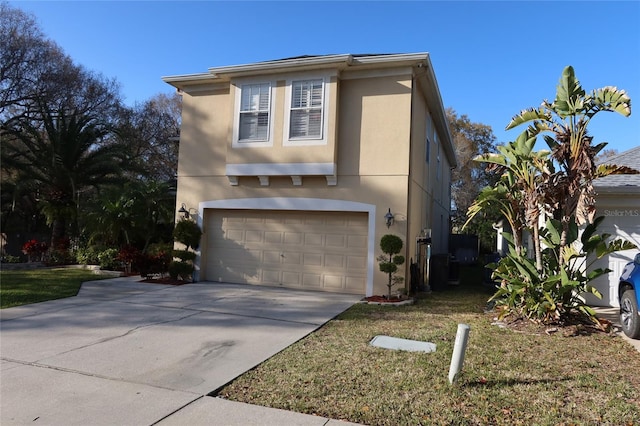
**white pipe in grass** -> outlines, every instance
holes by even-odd
[[[466,324],[458,324],[458,327],[452,356],[448,378],[450,383],[453,384],[458,375],[462,370],[470,328],[470,326]]]

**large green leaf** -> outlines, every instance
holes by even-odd
[[[612,86],[608,86],[603,88],[595,90],[592,92],[591,96],[594,102],[593,113],[590,114],[591,116],[602,110],[616,112],[626,117],[628,117],[631,113],[631,100],[624,90],[620,90]]]
[[[582,234],[581,239],[582,245],[586,245],[591,238],[596,232],[598,227],[602,222],[604,220],[604,216],[599,216],[594,219],[594,221],[586,226]]]
[[[546,223],[546,229],[548,232],[548,239],[552,244],[556,246],[560,245],[561,234],[562,230],[562,226],[560,221],[552,218],[549,218]]]
[[[503,166],[507,166],[504,156],[494,153],[489,153],[485,154],[482,154],[475,157],[474,157],[473,161],[480,162],[484,162],[496,164]]]
[[[505,130],[509,130],[518,126],[525,123],[535,120],[549,120],[550,118],[547,112],[540,108],[528,108],[530,109],[523,110],[518,114],[511,119]]]
[[[585,92],[577,78],[576,78],[574,70],[572,66],[567,66],[563,71],[557,88],[556,97],[553,106],[556,113],[562,118],[573,115],[582,110],[583,106],[581,98],[585,96]]]

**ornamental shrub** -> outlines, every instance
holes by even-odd
[[[391,298],[391,290],[394,285],[402,283],[405,278],[397,276],[398,266],[404,264],[405,260],[404,256],[397,254],[403,249],[403,242],[401,238],[395,235],[387,234],[382,237],[380,243],[380,247],[384,254],[378,257],[380,271],[384,273],[388,274],[388,297]]]
[[[196,249],[198,248],[202,232],[199,226],[193,221],[189,219],[183,219],[176,223],[173,233],[174,240],[185,245],[187,249],[192,248]]]
[[[26,242],[25,242],[22,248],[23,253],[28,256],[28,261],[31,262],[38,261],[42,261],[43,257],[46,252],[48,248],[47,243],[39,241],[35,239],[32,239]]]

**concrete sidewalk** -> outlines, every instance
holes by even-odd
[[[609,307],[593,307],[596,313],[599,318],[603,318],[611,322],[613,327],[613,331],[620,336],[638,351],[640,352],[640,340],[628,338],[622,331],[622,328],[620,323],[619,312],[619,308]]]
[[[84,283],[77,297],[0,310],[0,424],[5,425],[37,424],[56,425],[325,425],[349,424],[326,418],[249,405],[206,396],[313,331],[357,301],[360,297],[352,295],[297,291],[289,289],[210,283],[191,284],[179,287],[139,283],[136,276]]]

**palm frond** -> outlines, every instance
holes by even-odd
[[[549,120],[550,117],[546,111],[542,108],[531,108],[520,111],[521,112],[513,117],[504,130],[509,130],[523,124],[536,120]]]

